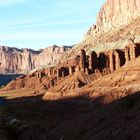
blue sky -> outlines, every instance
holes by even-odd
[[[58,45],[72,45],[81,41],[84,35],[91,25],[95,23],[97,14],[101,6],[106,0],[99,0],[95,2],[94,0],[0,0],[0,44],[9,46],[13,47],[24,48],[31,48],[36,50],[42,48],[55,44]]]

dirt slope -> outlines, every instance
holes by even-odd
[[[43,137],[46,137],[46,140],[62,140],[60,139],[69,140],[110,140],[134,140],[132,139],[139,140],[140,135],[139,132],[140,123],[139,119],[140,115],[140,93],[133,93],[133,95],[128,96],[124,98],[119,99],[108,104],[104,102],[104,95],[97,98],[92,99],[86,96],[68,98],[61,100],[49,101],[51,100],[43,101],[40,95],[36,96],[31,93],[30,94],[25,91],[20,93],[16,92],[7,94],[3,94],[4,97],[8,99],[8,104],[0,108],[0,117],[3,112],[7,119],[17,118],[15,119],[23,120],[29,124],[34,126],[38,133],[36,133],[36,139],[43,140],[40,136],[43,132]],[[2,129],[1,127],[0,132],[0,136],[4,136],[4,134],[10,131],[11,136],[19,137],[18,133],[8,128]],[[32,139],[31,135],[32,129],[30,130],[23,129],[21,133],[20,138]],[[7,140],[11,140],[9,137]]]

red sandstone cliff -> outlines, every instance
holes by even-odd
[[[138,36],[140,36],[140,7],[139,9],[140,4],[140,0],[107,0],[103,6],[101,8],[98,15],[97,14],[97,19],[95,25],[92,25],[85,35],[83,40],[79,43],[72,49],[70,51],[67,56],[68,57],[70,57],[74,55],[74,54],[78,54],[78,52],[82,49],[88,50],[88,51],[92,48],[96,48],[97,46],[100,50],[100,46],[101,46],[104,44],[112,42],[115,42],[119,40],[131,38],[133,39]]]
[[[113,29],[118,28],[123,25],[127,25],[129,23],[133,20],[138,18],[139,16],[140,18],[140,7],[139,9],[140,4],[140,0],[107,0],[103,6],[102,7],[97,17],[97,26],[98,30],[102,32],[103,31],[108,31]]]
[[[80,55],[78,55],[74,58],[64,62],[63,63],[61,62],[56,66],[48,68],[40,69],[39,70],[29,74],[25,76],[22,76],[14,80],[5,87],[4,90],[10,90],[23,88],[28,89],[43,89],[48,90],[52,89],[52,91],[59,92],[65,92],[69,91],[73,89],[79,88],[86,85],[95,80],[105,75],[113,72],[119,69],[123,66],[131,61],[135,60],[139,55],[140,57],[140,44],[135,44],[133,40],[130,40],[126,47],[121,49],[116,49],[99,53],[97,53],[94,51],[89,55],[91,56],[87,56],[84,50],[81,50]]]
[[[107,43],[117,41],[121,39],[131,38],[135,38],[135,37],[140,35],[140,10],[139,6],[140,4],[140,0],[107,0],[103,6],[102,7],[97,17],[97,21],[95,26],[94,24],[87,33],[83,41],[77,45],[67,53],[63,55],[64,60],[73,56],[78,54],[81,49],[84,49],[90,51],[91,48],[95,48],[98,45],[102,46],[100,45]],[[20,50],[2,47],[0,47],[0,73],[11,72],[21,73],[25,73],[27,71],[46,64],[51,62],[55,62],[55,60],[61,56],[65,50],[64,48],[60,48],[56,46],[53,46],[38,52],[29,50]],[[118,49],[120,49],[119,46]]]
[[[46,65],[53,62],[54,63],[60,58],[63,53],[71,48],[72,47],[60,47],[55,45],[48,47],[48,48],[37,51],[32,50],[28,49],[21,49],[21,50],[16,48],[12,48],[3,46],[0,46],[0,73],[25,73],[28,71],[38,67]]]

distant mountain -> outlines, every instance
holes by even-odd
[[[37,51],[29,49],[20,49],[3,46],[0,46],[0,72],[1,74],[12,73],[26,73],[31,70],[36,68],[42,66],[52,63],[57,63],[57,62],[63,53],[72,48],[70,47],[72,46],[63,46],[61,47],[59,46],[54,45],[47,48]]]

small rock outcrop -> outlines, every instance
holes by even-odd
[[[98,66],[97,62],[98,63],[97,57],[97,53],[94,51],[92,51],[90,55],[89,62],[89,69],[91,69],[94,73],[96,68],[97,70]]]
[[[80,53],[80,57],[79,68],[84,71],[85,71],[85,70],[87,67],[87,61],[86,54],[85,50],[81,50]]]
[[[125,52],[126,62],[128,62],[135,59],[140,53],[139,51],[139,47],[135,46],[137,45],[132,42],[131,44],[130,44],[126,47]]]

